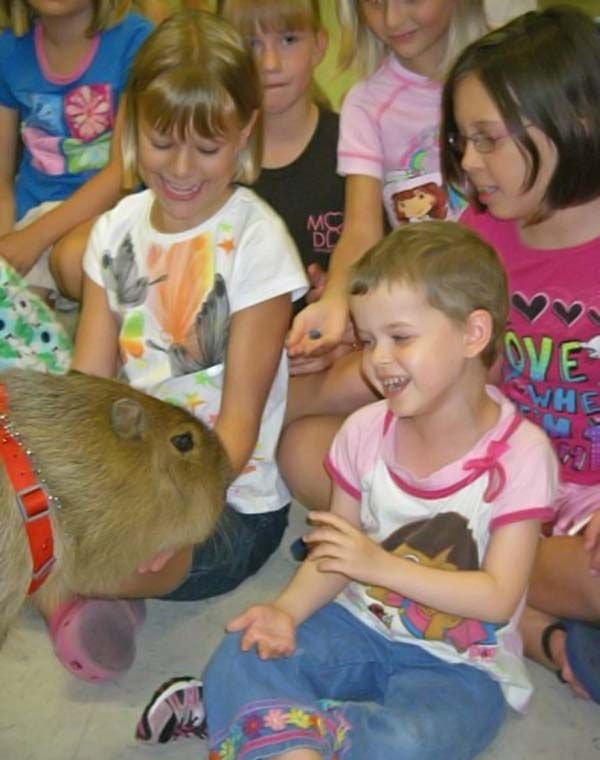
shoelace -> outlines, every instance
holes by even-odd
[[[198,700],[194,700],[193,705],[186,705],[182,715],[182,706],[175,696],[175,700],[168,700],[173,711],[174,715],[178,716],[176,725],[173,731],[173,738],[196,736],[203,739],[206,735],[206,720],[201,718],[196,714],[195,710],[200,704]]]

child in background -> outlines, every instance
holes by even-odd
[[[122,118],[121,95],[134,54],[152,28],[148,20],[129,12],[130,0],[84,0],[66,3],[48,3],[37,0],[1,0],[0,4],[11,26],[0,35],[0,151],[3,157],[0,174],[0,255],[44,294],[56,288],[55,276],[63,293],[77,298],[81,287],[81,257],[94,216],[116,203],[121,191],[119,136]],[[17,168],[18,140],[22,139],[22,158]],[[51,248],[53,262],[49,271],[48,254]]]
[[[344,190],[343,179],[336,173],[336,163],[339,117],[322,102],[324,98],[317,91],[312,74],[327,50],[327,34],[323,27],[317,0],[222,0],[218,7],[221,15],[234,24],[249,41],[255,53],[264,88],[263,107],[264,142],[261,172],[253,188],[284,219],[297,246],[312,283],[319,287],[329,266],[329,257],[340,235],[343,218]],[[296,310],[306,304],[303,300],[295,304]]]
[[[539,428],[520,417],[511,402],[485,380],[496,357],[508,308],[506,276],[493,249],[460,225],[447,222],[426,222],[398,229],[370,250],[352,269],[350,307],[364,351],[364,371],[385,399],[350,415],[335,440],[327,462],[334,482],[331,512],[311,513],[314,528],[304,537],[312,550],[284,591],[271,603],[251,607],[228,624],[228,635],[205,671],[204,698],[212,757],[375,760],[404,759],[473,758],[490,743],[505,718],[506,704],[523,711],[532,690],[521,657],[517,624],[542,522],[551,517],[558,468],[549,442]],[[187,733],[202,733],[201,682],[176,678],[156,693],[137,727],[138,739],[161,742]]]
[[[549,536],[540,543],[522,626],[527,653],[542,664],[556,669],[578,694],[600,701],[600,527],[599,387],[600,381],[600,302],[598,282],[600,243],[600,114],[596,100],[600,87],[600,39],[593,21],[574,9],[556,8],[525,15],[466,49],[449,74],[443,101],[444,170],[448,181],[465,191],[474,204],[460,219],[496,247],[508,271],[511,296],[509,327],[505,337],[500,387],[526,416],[549,432],[561,465],[561,482],[556,503],[557,515]]]
[[[340,64],[344,69],[354,64],[366,78],[354,86],[346,96],[342,105],[340,139],[338,149],[338,170],[346,179],[345,225],[331,262],[331,269],[322,298],[297,316],[287,343],[290,356],[317,353],[337,343],[344,332],[348,316],[346,279],[349,265],[384,235],[384,204],[390,226],[395,227],[404,221],[398,218],[393,196],[403,191],[412,191],[411,218],[428,218],[433,205],[429,194],[420,190],[431,183],[444,191],[440,172],[438,136],[441,83],[448,64],[466,44],[486,31],[485,16],[481,0],[421,0],[416,4],[405,0],[336,0],[341,31]],[[458,200],[448,196],[447,207],[449,217],[459,212]]]
[[[148,189],[127,197],[96,221],[84,259],[84,299],[72,368],[106,378],[115,375],[148,394],[185,407],[214,428],[228,453],[234,478],[220,529],[205,544],[154,558],[123,584],[123,596],[194,600],[224,593],[258,570],[278,545],[288,520],[289,494],[279,476],[274,456],[285,408],[288,371],[283,345],[290,317],[292,298],[305,292],[307,282],[299,257],[281,219],[250,190],[235,184],[253,182],[259,169],[261,84],[251,50],[233,27],[208,12],[178,13],[165,20],[141,48],[133,64],[127,91],[122,143],[125,180],[131,188],[140,177]],[[140,605],[118,600],[76,599],[59,609],[46,611],[58,656],[77,676],[98,680],[118,677],[133,660],[135,630],[142,618]],[[105,630],[110,652],[95,650],[84,634],[88,630]]]
[[[331,349],[341,341],[352,344],[354,338],[348,319],[346,278],[349,265],[384,235],[384,201],[391,227],[406,223],[405,217],[417,219],[453,217],[459,210],[458,196],[448,195],[440,175],[438,138],[442,80],[449,63],[467,43],[486,31],[482,0],[336,0],[342,35],[339,63],[345,68],[354,63],[367,78],[355,85],[345,97],[342,107],[337,169],[345,176],[345,211],[343,232],[332,256],[325,289],[320,299],[297,314],[286,343],[294,372],[301,375],[290,384],[286,427],[281,441],[279,463],[292,492],[303,503],[323,510],[329,502],[330,483],[321,463],[344,416],[377,397],[360,374],[360,352],[354,351],[340,358]],[[401,198],[402,214],[396,212]]]

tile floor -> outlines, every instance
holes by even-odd
[[[145,747],[134,742],[133,733],[139,712],[152,692],[162,681],[175,674],[198,674],[220,638],[224,623],[248,603],[271,596],[296,566],[287,553],[289,544],[302,531],[304,512],[300,506],[292,510],[291,525],[280,549],[261,572],[229,595],[199,603],[149,603],[146,624],[139,638],[139,656],[130,673],[118,684],[97,686],[78,681],[61,668],[53,657],[41,619],[31,611],[25,612],[0,654],[0,760],[178,760],[206,760],[206,744],[195,740],[183,740],[165,747]],[[512,716],[491,748],[482,756],[483,760],[600,760],[600,707],[574,699],[551,673],[532,664],[531,673],[537,689],[529,714],[525,719]]]

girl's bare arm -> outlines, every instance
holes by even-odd
[[[345,202],[343,231],[332,255],[325,290],[319,300],[303,309],[296,317],[287,340],[287,345],[290,356],[318,354],[334,348],[340,341],[348,320],[347,280],[349,267],[366,251],[383,237],[382,185],[380,180],[362,175],[349,175],[345,182]],[[315,330],[319,332],[320,338],[311,338],[309,334],[316,335]]]
[[[117,367],[118,347],[118,333],[116,321],[109,308],[105,290],[85,275],[83,289],[83,302],[76,340],[75,351],[71,368],[91,375],[110,378],[115,376]]]
[[[235,475],[239,475],[247,463],[256,445],[263,412],[282,355],[284,339],[291,313],[291,303],[290,294],[284,294],[234,313],[230,322],[223,391],[220,411],[214,427],[226,449]]]

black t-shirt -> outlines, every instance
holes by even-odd
[[[336,173],[339,117],[336,113],[321,108],[316,129],[306,148],[296,160],[286,166],[274,169],[262,169],[259,177],[253,188],[283,218],[298,248],[305,268],[316,262],[326,271],[329,265],[329,257],[341,234],[344,204],[344,180]]]

